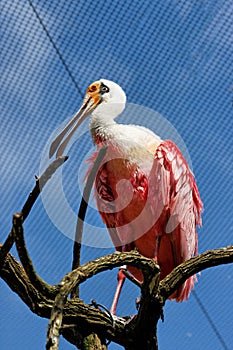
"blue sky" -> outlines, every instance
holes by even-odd
[[[115,81],[124,88],[129,102],[152,109],[168,120],[182,138],[187,148],[205,209],[203,216],[203,226],[199,231],[199,252],[232,244],[233,233],[232,210],[232,188],[233,170],[232,147],[233,111],[232,107],[233,5],[230,0],[204,1],[104,1],[53,1],[32,1],[45,27],[59,50],[65,63],[83,94],[88,84],[102,77]],[[13,2],[4,0],[1,6],[1,42],[3,48],[1,54],[1,121],[0,125],[1,139],[0,202],[1,206],[0,227],[0,242],[4,240],[11,227],[12,212],[19,211],[34,184],[34,175],[39,173],[44,150],[52,135],[66,118],[70,117],[78,108],[82,100],[80,92],[73,82],[27,0]],[[57,283],[71,267],[73,242],[56,227],[47,214],[40,197],[25,224],[25,235],[29,250],[38,273],[50,283]],[[194,294],[183,304],[168,302],[165,308],[165,324],[159,323],[158,333],[160,349],[183,349],[224,349],[199,305]],[[0,301],[1,313],[0,325],[1,349],[41,349],[45,342],[47,320],[41,319],[31,313],[21,301],[4,283],[0,281],[1,297]],[[195,290],[229,350],[232,346],[233,266],[224,266],[202,272]],[[69,151],[70,159],[64,166],[62,174],[62,183],[67,200],[73,211],[77,212],[79,202],[80,164],[93,147],[88,132],[83,132]],[[115,286],[117,270],[100,275],[82,286],[81,297],[88,302],[93,298],[110,307]],[[118,314],[130,314],[135,312],[134,301],[138,294],[138,289],[127,282],[119,306]],[[85,246],[81,255],[84,262],[114,251],[112,247],[104,248],[96,247],[97,238],[93,236],[93,247]],[[137,114],[132,122],[152,128],[156,132],[156,122],[151,118]],[[95,224],[102,233],[103,226],[96,210],[92,209],[88,213],[87,221],[91,225]],[[66,350],[74,348],[62,339],[60,349]],[[50,193],[54,193],[55,179],[45,189]],[[130,117],[126,115],[119,118],[121,122],[129,122]],[[120,349],[118,345],[110,344],[109,350]]]

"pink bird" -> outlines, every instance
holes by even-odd
[[[70,122],[52,143],[50,150],[50,158],[56,152],[57,157],[62,155],[71,137],[77,128],[88,115],[92,114],[90,121],[90,132],[97,149],[90,161],[94,162],[99,150],[104,146],[109,147],[96,176],[94,190],[98,209],[103,220],[107,227],[116,250],[122,252],[129,251],[136,248],[142,255],[156,260],[161,267],[161,280],[167,275],[178,265],[197,254],[198,240],[196,226],[201,224],[201,212],[203,207],[194,177],[187,163],[178,147],[170,140],[162,140],[150,130],[141,126],[117,124],[114,119],[124,110],[126,102],[126,95],[119,85],[111,81],[102,79],[89,85],[82,106]],[[187,299],[194,285],[197,276],[192,276],[177,290],[169,297],[179,302]],[[116,314],[116,307],[125,278],[124,274],[119,269],[118,278],[118,284],[111,309],[112,314]],[[136,268],[128,266],[130,272],[137,280],[142,281],[142,273]]]

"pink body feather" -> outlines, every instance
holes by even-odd
[[[154,161],[150,172],[147,176],[138,165],[121,157],[118,150],[107,141],[108,151],[97,174],[95,182],[95,195],[99,212],[108,229],[114,245],[118,251],[129,251],[135,248],[144,256],[156,259],[161,269],[161,279],[171,272],[173,268],[197,254],[198,244],[196,226],[201,224],[201,212],[203,207],[194,177],[180,151],[172,141],[166,139],[154,151]],[[197,277],[192,275],[170,298],[182,301],[187,299]],[[139,280],[143,280],[141,272],[135,268],[128,266],[129,271]],[[91,161],[93,163],[98,152],[93,155]]]

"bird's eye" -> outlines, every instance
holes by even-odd
[[[105,85],[102,83],[100,89],[100,93],[104,94],[105,93],[109,92],[109,88]]]

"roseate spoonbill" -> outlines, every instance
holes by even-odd
[[[162,140],[150,130],[141,126],[117,124],[114,119],[124,110],[126,102],[126,95],[119,85],[111,81],[101,79],[88,86],[82,106],[65,128],[52,143],[49,154],[51,158],[55,152],[57,156],[62,155],[69,140],[77,128],[88,115],[92,114],[90,121],[90,130],[93,141],[97,147],[97,151],[90,161],[94,162],[99,150],[107,144],[107,152],[96,176],[94,190],[98,209],[103,220],[107,227],[114,245],[119,252],[129,251],[135,248],[146,257],[156,259],[161,269],[161,279],[171,272],[173,268],[196,254],[198,241],[196,227],[201,225],[202,202],[192,172],[178,147],[170,140]],[[191,276],[170,298],[180,302],[187,299],[197,277]],[[120,269],[118,275],[118,283],[111,311],[115,314],[118,300],[125,277]],[[128,265],[128,269],[135,278],[142,281],[142,275],[140,271]]]

